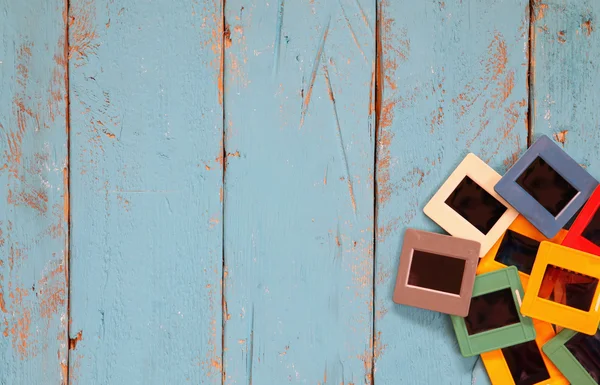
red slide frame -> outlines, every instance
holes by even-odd
[[[582,236],[582,234],[589,223],[596,213],[600,208],[600,187],[596,187],[596,188],[573,223],[567,235],[561,244],[568,247],[589,253],[600,256],[600,247]]]

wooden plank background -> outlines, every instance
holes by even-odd
[[[244,0],[131,1],[98,0],[0,1],[0,101],[0,384],[401,384],[490,384],[479,360],[461,358],[448,316],[392,304],[391,297],[404,230],[408,227],[442,231],[422,214],[422,207],[467,152],[474,152],[500,172],[504,172],[539,134],[550,135],[595,176],[600,139],[598,108],[599,60],[597,23],[600,5],[591,0],[530,1],[282,0],[267,2]]]
[[[522,0],[498,2],[420,2],[387,0],[380,3],[380,77],[381,110],[378,135],[377,170],[377,221],[375,313],[376,361],[375,384],[431,384],[435,383],[468,384],[486,377],[483,369],[475,367],[476,359],[466,359],[457,353],[457,343],[449,317],[439,313],[396,305],[391,301],[404,230],[408,227],[439,231],[443,231],[422,213],[422,208],[468,152],[473,152],[497,170],[503,172],[526,146],[528,133],[526,124],[528,99],[527,89],[529,4]]]
[[[70,335],[73,340],[69,363],[70,384],[175,384],[194,383],[217,384],[221,382],[221,350],[222,206],[221,201],[223,174],[221,145],[223,117],[220,90],[222,15],[220,4],[88,0],[71,3],[69,11],[71,139],[71,214]]]
[[[67,243],[69,209],[68,180],[68,144],[66,12],[62,0],[36,1],[0,1],[0,28],[3,40],[0,50],[0,318],[0,384],[66,384],[68,344],[67,330],[68,326],[68,247]]]
[[[226,2],[225,81],[225,270],[225,384],[281,384],[285,383],[330,384],[369,382],[371,377],[372,351],[374,144],[375,139],[373,98],[375,5],[373,1],[355,0],[262,3],[249,0],[230,0]]]

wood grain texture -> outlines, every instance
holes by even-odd
[[[470,150],[502,174],[524,152],[529,134],[550,136],[597,178],[600,146],[598,21],[600,4],[591,0],[532,0],[532,26],[528,0],[441,1],[373,0],[228,0],[224,9],[220,0],[154,1],[74,0],[66,3],[61,0],[0,1],[0,87],[0,290],[0,384],[261,384],[489,384],[479,360],[461,358],[448,316],[393,304],[391,299],[404,231],[407,227],[442,231],[421,213],[424,205]],[[71,264],[67,263],[69,214],[71,225]]]
[[[600,84],[600,36],[596,28],[600,17],[600,5],[597,1],[577,0],[566,1],[535,1],[532,47],[533,80],[532,89],[533,104],[532,119],[533,140],[543,133],[552,138],[595,177],[600,178],[600,159],[598,155],[600,148],[600,108],[600,95],[597,88]]]
[[[72,239],[70,384],[221,384],[221,353],[222,206],[220,200],[222,184],[222,111],[220,90],[222,15],[220,2],[195,2],[83,0],[71,2],[69,18],[70,47]]]
[[[67,151],[66,34],[65,5],[62,0],[36,1],[0,1],[0,30],[2,34],[0,49],[0,329],[0,384],[66,384],[67,342],[67,215],[68,211],[67,170]]]
[[[370,384],[372,364],[372,318],[374,115],[375,2],[366,0],[257,2],[248,0],[227,0],[226,5],[225,76],[226,152],[225,197],[225,261],[226,267],[225,384]]]
[[[407,227],[442,231],[422,214],[422,208],[468,152],[473,152],[502,174],[526,147],[528,133],[526,125],[528,98],[527,90],[529,5],[525,0],[493,1],[426,1],[422,2],[379,0],[379,91],[377,157],[377,220],[375,314],[375,334],[378,344],[375,350],[375,384],[482,384],[490,383],[476,358],[466,359],[460,355],[449,317],[438,313],[393,304],[391,300],[404,231]]]

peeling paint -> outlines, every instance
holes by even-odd
[[[594,27],[591,20],[587,20],[582,23],[582,28],[587,36],[589,37],[594,30]]]
[[[382,129],[379,133],[377,147],[378,152],[377,163],[377,199],[379,204],[384,204],[389,201],[395,188],[391,182],[390,178],[391,172],[391,163],[392,161],[390,148],[394,134],[390,131]]]
[[[66,303],[67,291],[67,285],[65,271],[65,265],[62,263],[47,273],[37,282],[37,294],[39,302],[40,314],[45,319],[50,320],[62,310],[63,310]]]
[[[553,137],[555,141],[559,143],[564,147],[566,142],[567,136],[567,134],[570,132],[567,130],[563,130],[553,134]]]
[[[521,149],[520,142],[521,144],[521,136],[517,134],[515,137],[515,142],[516,146],[515,150],[511,153],[509,157],[504,160],[503,163],[506,169],[508,169],[514,165],[520,157]]]
[[[82,0],[77,7],[73,7],[69,14],[69,60],[74,62],[75,67],[82,65],[87,61],[88,56],[96,54],[100,44],[97,40],[98,36],[95,26],[96,16],[96,2],[93,0]]]
[[[539,21],[543,19],[545,15],[545,13],[548,9],[548,5],[544,3],[543,3],[539,0],[534,0],[534,21]]]
[[[80,330],[77,334],[75,338],[70,338],[69,341],[69,350],[75,350],[79,341],[83,340],[83,331]]]
[[[399,101],[403,99],[399,94],[395,79],[400,63],[406,61],[410,53],[410,42],[405,29],[397,30],[394,19],[389,17],[389,14],[385,10],[388,5],[388,0],[383,0],[379,9],[376,71],[378,75],[376,79],[376,86],[378,98],[376,107],[377,130],[377,173],[376,178],[377,186],[376,191],[378,203],[382,205],[388,202],[395,188],[391,182],[390,176],[392,162],[390,146],[395,135],[391,129],[394,119],[395,109]]]

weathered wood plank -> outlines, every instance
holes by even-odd
[[[226,119],[225,236],[226,287],[225,362],[226,384],[274,384],[295,383],[318,384],[371,384],[372,345],[373,177],[374,151],[374,56],[375,2],[370,0],[256,2],[249,0],[227,0],[226,5],[225,108]]]
[[[597,90],[600,85],[600,39],[597,24],[600,19],[600,5],[597,1],[581,0],[568,0],[566,1],[539,1],[535,3],[533,37],[532,41],[533,61],[532,93],[533,97],[532,130],[534,141],[540,134],[546,134],[560,144],[577,161],[585,167],[595,178],[600,178],[600,159],[598,155],[600,148],[600,95]]]
[[[68,211],[66,54],[65,50],[66,34],[65,3],[61,0],[43,1],[0,1],[0,29],[3,35],[0,50],[0,328],[0,384],[66,384],[67,340],[67,221]]]
[[[70,12],[71,173],[72,179],[71,338],[75,338],[70,355],[70,384],[221,384],[221,353],[222,206],[219,198],[222,186],[221,145],[222,136],[221,69],[222,13],[219,1],[155,2],[83,0],[72,2]]]
[[[523,0],[497,1],[403,1],[379,0],[379,73],[378,94],[380,98],[377,155],[377,212],[375,332],[377,338],[375,384],[466,384],[487,382],[487,378],[475,359],[465,359],[460,355],[449,317],[437,313],[393,304],[392,295],[404,230],[408,227],[442,231],[421,213],[424,205],[468,152],[473,152],[502,173],[526,146],[528,42],[528,2]]]

